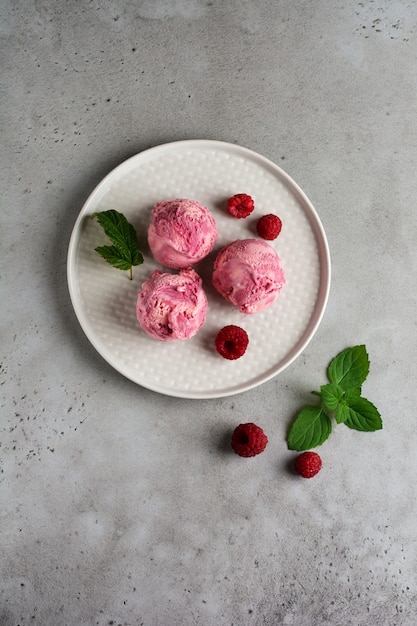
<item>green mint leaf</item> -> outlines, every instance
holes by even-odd
[[[350,401],[348,408],[349,415],[344,422],[349,428],[361,431],[370,432],[377,430],[382,429],[382,420],[379,412],[373,404],[365,398],[360,397]]]
[[[321,407],[309,406],[303,409],[298,415],[291,427],[289,432],[287,441],[289,449],[299,451],[308,450],[322,444],[329,436],[332,430],[330,418],[324,412]]]
[[[97,220],[103,228],[106,234],[123,257],[127,260],[131,260],[131,250],[135,247],[136,237],[135,231],[132,225],[130,225],[124,215],[114,210],[110,210],[96,214]]]
[[[131,263],[125,259],[123,257],[115,246],[101,246],[94,249],[99,253],[106,262],[119,269],[124,270],[129,270],[131,267]]]
[[[334,416],[337,424],[344,423],[346,422],[349,417],[350,413],[349,407],[346,403],[345,401],[344,401],[337,406]]]
[[[321,386],[320,391],[321,391],[320,396],[321,395],[324,406],[330,410],[336,410],[342,398],[344,393],[343,388],[339,385],[331,383]]]
[[[367,377],[370,365],[366,349],[364,345],[360,345],[354,347],[348,348],[337,355],[331,362],[328,367],[327,374],[330,382],[341,386],[344,392],[351,388],[355,388],[360,387]]]
[[[338,424],[346,422],[349,417],[350,413],[349,406],[358,399],[360,398],[361,392],[361,388],[352,388],[344,392],[337,407],[336,408],[334,417]]]
[[[344,398],[345,402],[348,404],[361,396],[361,389],[362,388],[358,387],[356,388],[352,388],[345,391]]]
[[[132,267],[143,263],[143,257],[139,249],[135,229],[127,220],[123,214],[115,210],[109,210],[95,214],[99,223],[114,246],[101,246],[95,250],[109,263],[119,269],[130,269],[132,279]],[[114,262],[110,259],[114,258]]]

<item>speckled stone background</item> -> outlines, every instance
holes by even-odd
[[[417,86],[417,4],[411,1],[243,0],[52,1],[2,0],[0,7],[2,96],[1,207],[2,312],[0,626],[140,626],[320,626],[415,626],[417,610],[416,316]],[[330,302],[319,330],[303,354],[282,374],[256,389],[228,398],[192,401],[161,396],[132,383],[113,370],[90,346],[73,313],[66,282],[66,253],[74,221],[92,189],[116,164],[152,145],[189,138],[219,139],[251,148],[280,165],[301,185],[319,212],[328,236],[333,268]],[[323,383],[328,360],[346,346],[365,342],[371,358],[371,371],[362,391],[381,411],[385,429],[376,433],[359,433],[339,425],[321,448],[323,471],[309,482],[296,476],[291,469],[295,454],[286,449],[286,432],[296,412],[311,398],[310,391]],[[230,432],[240,421],[255,421],[265,429],[270,443],[261,456],[244,460],[229,451]]]

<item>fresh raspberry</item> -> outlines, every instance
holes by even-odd
[[[257,232],[260,237],[267,240],[273,240],[277,238],[280,233],[282,228],[282,224],[281,219],[277,216],[273,214],[267,214],[259,218],[256,225]]]
[[[216,348],[220,355],[227,359],[232,360],[238,359],[240,357],[244,354],[247,348],[249,341],[248,335],[244,329],[235,325],[229,325],[222,328],[216,336],[215,343]]]
[[[237,218],[244,218],[248,216],[254,209],[254,202],[251,196],[244,194],[237,194],[227,200],[227,209],[230,215]]]
[[[295,462],[295,469],[298,474],[305,478],[310,478],[316,475],[320,470],[322,466],[322,461],[319,455],[315,452],[307,451],[298,456]]]
[[[258,426],[253,423],[247,423],[245,424],[241,424],[234,430],[231,441],[231,446],[235,453],[243,457],[252,457],[263,452],[268,442],[268,439],[263,430]]]

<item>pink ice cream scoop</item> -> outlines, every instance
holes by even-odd
[[[163,273],[156,269],[147,281],[143,283],[141,290],[138,294],[136,310],[138,320],[144,331],[154,338],[164,342],[187,339],[195,335],[205,321],[208,304],[206,295],[202,287],[202,280],[194,270],[182,270],[177,274]]]
[[[215,221],[208,209],[196,201],[185,199],[178,199],[157,203],[152,212],[152,217],[148,232],[148,241],[152,254],[158,262],[167,267],[177,269],[188,269],[200,262],[212,249],[218,235]]]
[[[238,307],[241,312],[249,314],[261,311],[272,305],[281,289],[285,284],[285,277],[279,257],[273,248],[264,241],[256,239],[235,240],[221,249],[216,258],[212,278],[213,287],[227,300]]]

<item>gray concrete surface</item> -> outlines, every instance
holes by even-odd
[[[413,626],[417,620],[416,433],[416,334],[417,64],[417,4],[405,0],[319,1],[178,0],[34,2],[5,0],[0,4],[2,97],[1,212],[2,300],[0,625],[5,626],[47,625],[200,626],[276,625],[315,626]],[[66,287],[66,255],[71,231],[82,205],[97,183],[122,160],[153,145],[188,138],[220,139],[250,148],[282,166],[303,188],[315,206],[326,229],[332,257],[332,286],[328,307],[319,330],[303,354],[283,373],[260,387],[226,399],[191,401],[160,396],[121,377],[91,346],[75,318]],[[327,362],[344,347],[364,342],[372,362],[365,392],[383,414],[384,430],[365,435],[339,425],[319,451],[324,461],[321,473],[309,482],[295,476],[290,468],[295,455],[286,448],[287,427],[312,390],[324,382]],[[266,452],[247,461],[228,451],[227,438],[240,421],[260,422],[270,438]]]

